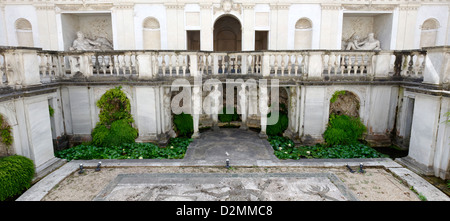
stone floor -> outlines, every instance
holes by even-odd
[[[184,159],[190,161],[212,162],[219,163],[224,163],[228,158],[232,164],[234,162],[244,161],[248,164],[256,164],[256,161],[267,160],[272,161],[277,160],[273,153],[273,149],[266,139],[261,139],[257,133],[253,131],[234,128],[220,128],[219,131],[214,131],[210,130],[202,133],[200,138],[193,141],[190,145]]]
[[[62,200],[78,200],[121,201],[130,200],[139,201],[168,200],[172,201],[181,200],[219,201],[228,200],[300,201],[337,200],[420,200],[411,189],[424,196],[430,201],[450,201],[448,196],[419,176],[391,159],[386,158],[368,159],[321,159],[279,160],[273,155],[273,151],[267,140],[259,138],[258,133],[246,130],[221,128],[218,132],[208,131],[202,133],[200,138],[195,139],[189,147],[184,159],[170,160],[151,159],[133,160],[102,160],[102,170],[95,173],[95,168],[99,160],[72,161],[65,164],[39,181],[17,199],[19,201]],[[361,162],[365,165],[366,173],[350,173],[345,165],[348,165],[357,171]],[[83,164],[87,171],[82,174],[78,174],[79,164]],[[229,159],[231,168],[225,168],[225,159]]]

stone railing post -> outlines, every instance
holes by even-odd
[[[423,79],[423,83],[434,84],[446,84],[450,83],[450,46],[440,46],[438,47],[434,47],[424,48],[427,52],[425,63],[425,67]]]
[[[17,87],[24,86],[36,85],[41,84],[39,70],[39,64],[37,52],[38,48],[15,48],[13,49],[9,49],[4,52],[6,67],[6,73],[8,81],[8,85]]]
[[[188,68],[189,66],[190,75],[194,77],[197,76],[198,72],[198,56],[197,52],[193,52],[188,55],[189,57],[189,61]]]
[[[372,70],[368,70],[368,71],[372,71],[371,76],[374,76],[375,79],[380,78],[386,78],[389,76],[391,56],[393,55],[393,51],[381,51],[376,53],[373,57],[374,57],[372,61]]]
[[[152,53],[150,52],[142,52],[137,55],[138,71],[139,69],[138,78],[140,79],[147,80],[153,78]]]
[[[322,79],[323,69],[323,65],[322,54],[325,52],[321,51],[311,51],[310,53],[309,51],[308,67],[307,72],[308,74],[307,79],[310,80],[317,80]]]

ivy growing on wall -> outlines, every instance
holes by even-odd
[[[1,142],[5,144],[9,147],[12,143],[13,141],[13,137],[11,133],[12,129],[11,127],[6,121],[3,116],[3,115],[0,114],[0,132]]]
[[[120,86],[109,90],[98,100],[96,104],[100,108],[99,121],[94,129],[92,133],[92,144],[98,146],[103,146],[108,147],[121,145],[125,143],[134,143],[138,133],[137,129],[133,128],[132,124],[134,121],[130,112],[130,102]]]
[[[345,95],[346,91],[344,90],[340,90],[342,91],[336,91],[332,96],[330,100],[330,103],[334,103],[340,95]]]

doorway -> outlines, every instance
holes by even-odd
[[[187,50],[199,51],[200,49],[200,32],[199,30],[195,30],[193,31],[187,31]]]
[[[241,51],[241,41],[242,43],[241,35],[242,37],[241,25],[238,19],[233,16],[227,15],[217,19],[214,25],[214,29],[213,33],[214,39],[214,51]]]
[[[268,31],[255,31],[255,49],[256,51],[261,50],[267,50],[268,48]]]

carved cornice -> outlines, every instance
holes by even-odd
[[[323,10],[338,10],[342,9],[342,5],[338,4],[321,4],[322,11]]]
[[[398,5],[390,4],[344,4],[341,6],[345,9],[343,10],[360,11],[393,11],[397,6]]]
[[[184,9],[185,5],[173,4],[165,4],[165,7],[168,9]]]
[[[414,10],[418,10],[420,6],[418,5],[400,5],[399,8],[400,11],[407,11]]]
[[[105,11],[113,9],[113,4],[58,4],[54,7],[62,11]],[[134,7],[131,5],[116,5],[115,7]]]
[[[273,10],[288,10],[290,6],[290,4],[272,4],[271,6],[270,4],[270,9]]]
[[[55,10],[55,6],[53,5],[35,5],[36,10],[51,10],[49,11]]]
[[[119,4],[121,5],[114,5],[114,8],[117,9],[134,9],[134,5],[132,4],[125,5]]]

